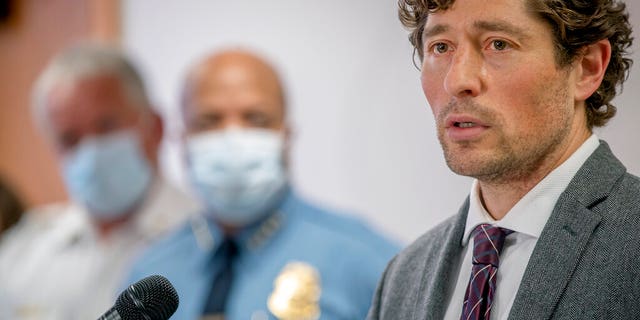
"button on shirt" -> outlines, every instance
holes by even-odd
[[[546,223],[550,216],[558,199],[567,187],[577,172],[587,159],[599,146],[597,135],[591,135],[576,152],[557,168],[550,173],[522,198],[506,215],[503,219],[497,221],[491,217],[482,204],[479,194],[479,186],[477,180],[473,182],[470,194],[470,205],[465,227],[464,235],[462,239],[463,257],[456,284],[445,315],[445,320],[459,320],[462,310],[464,295],[469,281],[472,265],[472,250],[470,250],[470,234],[474,227],[482,223],[489,223],[515,231],[506,238],[503,249],[500,255],[500,265],[497,276],[497,286],[491,313],[491,320],[506,320],[508,317],[530,257]]]
[[[44,206],[30,213],[4,239],[0,252],[0,319],[25,320],[77,320],[95,319],[113,305],[124,276],[134,256],[154,238],[177,226],[192,212],[198,210],[196,203],[178,190],[159,179],[152,186],[148,196],[132,222],[116,230],[105,239],[100,239],[85,208],[73,203],[67,203]]]
[[[319,278],[317,283],[311,282],[312,287],[319,287],[321,294],[317,302],[321,312],[319,319],[365,319],[377,283],[388,261],[399,249],[355,219],[342,215],[331,213],[307,204],[290,192],[271,217],[233,236],[238,245],[238,254],[234,263],[234,280],[228,297],[225,320],[255,320],[276,319],[269,309],[268,300],[275,293],[276,280],[288,266],[304,265],[301,270],[315,270]],[[223,238],[222,233],[211,220],[203,217],[201,223],[186,226],[175,234],[153,246],[137,263],[128,282],[133,282],[151,274],[158,274],[166,276],[176,289],[180,297],[180,304],[173,318],[182,320],[199,319],[209,292],[212,278],[216,270],[220,269],[222,261],[210,259]]]

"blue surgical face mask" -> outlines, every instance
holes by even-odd
[[[282,159],[283,149],[283,138],[280,132],[263,129],[231,129],[223,131],[200,133],[187,139],[187,150],[189,161],[189,177],[208,208],[211,215],[219,222],[233,226],[245,226],[258,220],[269,213],[280,199],[283,192],[286,188],[286,176]]]
[[[115,133],[83,139],[80,144],[63,158],[63,175],[68,191],[73,199],[85,205],[93,216],[100,220],[113,220],[130,212],[143,198],[152,180],[153,173],[151,168],[143,154],[138,136],[131,129]]]

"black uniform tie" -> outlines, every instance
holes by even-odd
[[[225,313],[226,309],[227,299],[232,286],[233,272],[233,265],[238,253],[238,249],[237,245],[233,239],[229,237],[225,238],[216,251],[214,255],[214,261],[221,261],[219,271],[214,275],[209,295],[204,308],[203,313],[204,316],[211,315],[221,315]]]

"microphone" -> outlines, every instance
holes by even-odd
[[[177,309],[179,302],[179,298],[175,289],[172,285],[165,277],[158,275],[152,275],[141,280],[131,285],[119,295],[113,307],[103,314],[98,320],[167,320]]]

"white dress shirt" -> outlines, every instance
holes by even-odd
[[[583,164],[599,145],[598,137],[593,133],[575,153],[562,164],[550,173],[512,207],[503,219],[497,221],[492,218],[482,204],[479,194],[478,180],[473,182],[470,194],[470,205],[465,227],[465,231],[462,239],[463,257],[459,270],[458,278],[444,318],[448,320],[460,319],[465,292],[467,288],[472,268],[472,251],[469,246],[470,234],[475,226],[484,223],[492,224],[515,231],[505,239],[504,246],[500,255],[500,264],[497,275],[497,284],[491,312],[491,320],[507,320],[525,270],[536,243],[560,196]]]
[[[175,227],[197,209],[196,202],[158,177],[154,183],[146,199],[132,221],[116,230],[106,238],[100,238],[85,209],[74,203],[65,203],[40,207],[27,214],[24,219],[7,234],[0,249],[0,319],[31,320],[80,320],[95,319],[112,306],[120,290],[129,267],[136,255],[148,242]]]

